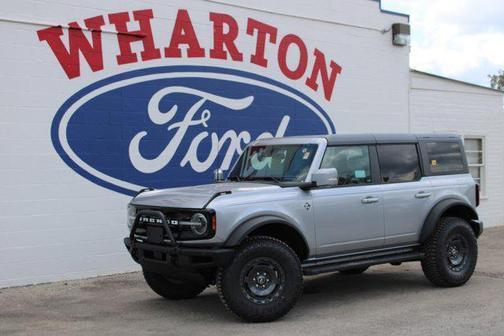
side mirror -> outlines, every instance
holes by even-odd
[[[225,180],[224,175],[224,173],[222,169],[215,169],[213,172],[213,179],[215,183],[219,183],[224,181]]]
[[[311,177],[312,181],[316,186],[321,187],[329,187],[336,186],[338,183],[338,173],[336,168],[327,168],[323,169],[320,169],[314,172]]]

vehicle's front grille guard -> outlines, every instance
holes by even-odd
[[[178,246],[178,242],[176,241],[172,232],[166,220],[164,213],[158,210],[139,210],[136,215],[135,220],[131,229],[129,238],[131,243],[130,248],[130,254],[133,250],[135,241],[135,237],[136,229],[139,223],[139,219],[142,215],[149,216],[153,216],[157,217],[162,220],[162,225],[166,232],[170,241],[167,245],[170,245],[176,247]],[[231,191],[221,191],[214,194],[205,204],[201,209],[206,209],[210,202],[216,198],[222,195],[231,194]]]
[[[130,254],[133,250],[134,246],[136,229],[139,223],[139,219],[143,216],[152,216],[161,219],[163,228],[164,228],[166,234],[167,234],[170,241],[169,243],[165,242],[169,245],[174,246],[178,246],[178,242],[176,241],[172,232],[166,220],[165,215],[161,211],[155,210],[139,210],[136,215],[136,217],[130,232],[130,236],[129,238],[131,243],[130,248]]]

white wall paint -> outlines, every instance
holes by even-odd
[[[165,65],[184,64],[223,66],[265,75],[265,70],[247,62],[201,59],[162,59],[117,66],[115,59],[118,49],[114,27],[108,23],[107,14],[151,8],[156,16],[151,22],[157,47],[167,47],[177,10],[183,8],[188,10],[201,43],[205,48],[210,47],[212,30],[207,16],[212,11],[230,14],[238,21],[240,29],[245,29],[248,16],[279,28],[279,36],[291,33],[300,35],[310,51],[317,47],[343,67],[331,102],[327,102],[321,93],[310,90],[300,81],[289,80],[281,74],[276,63],[275,48],[267,48],[267,56],[272,64],[266,74],[308,95],[329,112],[338,132],[386,131],[392,129],[407,132],[408,74],[408,49],[392,46],[390,32],[380,32],[395,22],[407,22],[407,18],[380,12],[378,2],[366,0],[320,2],[316,7],[301,1],[289,2],[289,7],[281,0],[256,3],[248,9],[248,2],[236,2],[239,6],[226,5],[224,1],[134,1],[36,1],[24,0],[7,2],[0,8],[0,30],[2,34],[0,61],[0,172],[3,181],[0,199],[0,287],[83,277],[138,269],[121,244],[126,232],[124,211],[129,197],[95,185],[77,174],[64,163],[51,144],[50,129],[54,115],[63,102],[80,89],[103,78],[130,70]],[[104,14],[106,24],[102,37],[104,53],[104,70],[92,73],[81,55],[81,76],[70,80],[64,73],[47,44],[38,40],[37,31],[52,25],[64,25],[74,20],[83,25],[83,19]],[[241,31],[237,43],[247,58],[254,49],[255,41]],[[133,52],[141,51],[141,43],[133,43]],[[133,22],[130,29],[139,28]],[[64,29],[65,42],[68,31]]]
[[[504,195],[504,159],[503,155],[504,133],[504,123],[503,94],[498,92],[413,71],[411,75],[411,98],[412,128],[413,132],[449,132],[458,134],[462,136],[483,136],[485,145],[486,173],[486,198],[482,199],[479,211],[486,227],[504,224],[504,209],[501,200]]]
[[[130,259],[122,244],[122,237],[126,235],[125,210],[129,197],[101,187],[80,176],[64,163],[51,144],[50,129],[55,113],[64,101],[82,88],[101,79],[132,70],[165,65],[207,65],[237,69],[268,76],[298,90],[317,102],[331,117],[339,133],[366,132],[406,132],[409,128],[409,49],[392,46],[391,32],[381,32],[396,22],[407,22],[407,18],[381,12],[377,1],[363,0],[342,0],[309,2],[292,0],[287,7],[282,0],[254,1],[202,0],[150,1],[73,1],[23,1],[7,2],[0,9],[0,29],[2,35],[0,63],[0,174],[3,182],[0,197],[0,287],[85,277],[139,269]],[[155,16],[151,23],[157,47],[164,48],[168,43],[177,10],[187,8],[203,48],[210,48],[212,40],[212,27],[208,19],[209,11],[230,14],[237,20],[241,31],[236,43],[247,59],[255,47],[255,41],[244,33],[248,17],[276,26],[280,36],[291,33],[301,36],[310,53],[315,47],[324,52],[327,58],[335,60],[343,69],[337,80],[332,99],[329,103],[320,91],[315,92],[304,85],[304,81],[287,79],[278,68],[275,48],[267,48],[266,56],[271,63],[267,70],[250,63],[202,58],[162,59],[117,66],[115,58],[118,53],[117,37],[106,16],[111,13],[152,8]],[[497,147],[502,141],[495,123],[483,120],[473,113],[481,110],[493,121],[502,115],[490,108],[480,108],[494,103],[494,96],[466,95],[428,98],[434,93],[417,88],[415,83],[411,95],[413,131],[451,130],[431,120],[440,117],[431,104],[454,104],[452,99],[480,107],[465,110],[474,123],[458,120],[461,130],[480,132],[491,129],[487,144],[492,151],[488,158],[488,180],[495,178],[495,187],[488,186],[489,198],[483,208],[490,224],[497,224],[502,218],[496,198],[504,188],[499,173],[503,169]],[[37,31],[52,25],[64,25],[72,21],[79,21],[103,14],[107,23],[102,34],[104,54],[104,70],[93,73],[86,64],[82,65],[80,78],[68,79],[47,44],[38,40]],[[141,51],[141,43],[133,43],[133,52]],[[455,106],[450,110],[454,119],[459,107]],[[482,99],[474,102],[471,97]],[[134,22],[129,28],[137,28]],[[446,121],[447,126],[456,124]]]

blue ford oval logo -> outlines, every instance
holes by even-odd
[[[221,68],[193,66],[171,66],[137,70],[117,75],[92,84],[73,95],[59,109],[53,121],[51,133],[53,143],[59,155],[72,169],[92,182],[115,191],[130,195],[134,194],[143,187],[165,188],[206,183],[211,180],[212,171],[217,168],[228,169],[245,146],[255,139],[265,137],[335,133],[334,125],[325,112],[311,99],[286,85],[258,75],[240,71]]]

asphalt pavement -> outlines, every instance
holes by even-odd
[[[418,263],[410,263],[399,266],[375,266],[362,275],[344,276],[337,273],[305,278],[305,290],[298,303],[287,316],[276,322],[260,324],[244,323],[228,312],[220,302],[214,288],[209,288],[195,299],[174,302],[160,298],[150,290],[144,282],[140,273],[130,273],[82,280],[4,289],[0,289],[0,336],[25,335],[207,335],[246,335],[260,336],[267,335],[444,335],[504,335],[504,227],[486,230],[479,241],[480,251],[477,269],[471,280],[463,287],[447,289],[433,287],[425,278]]]

